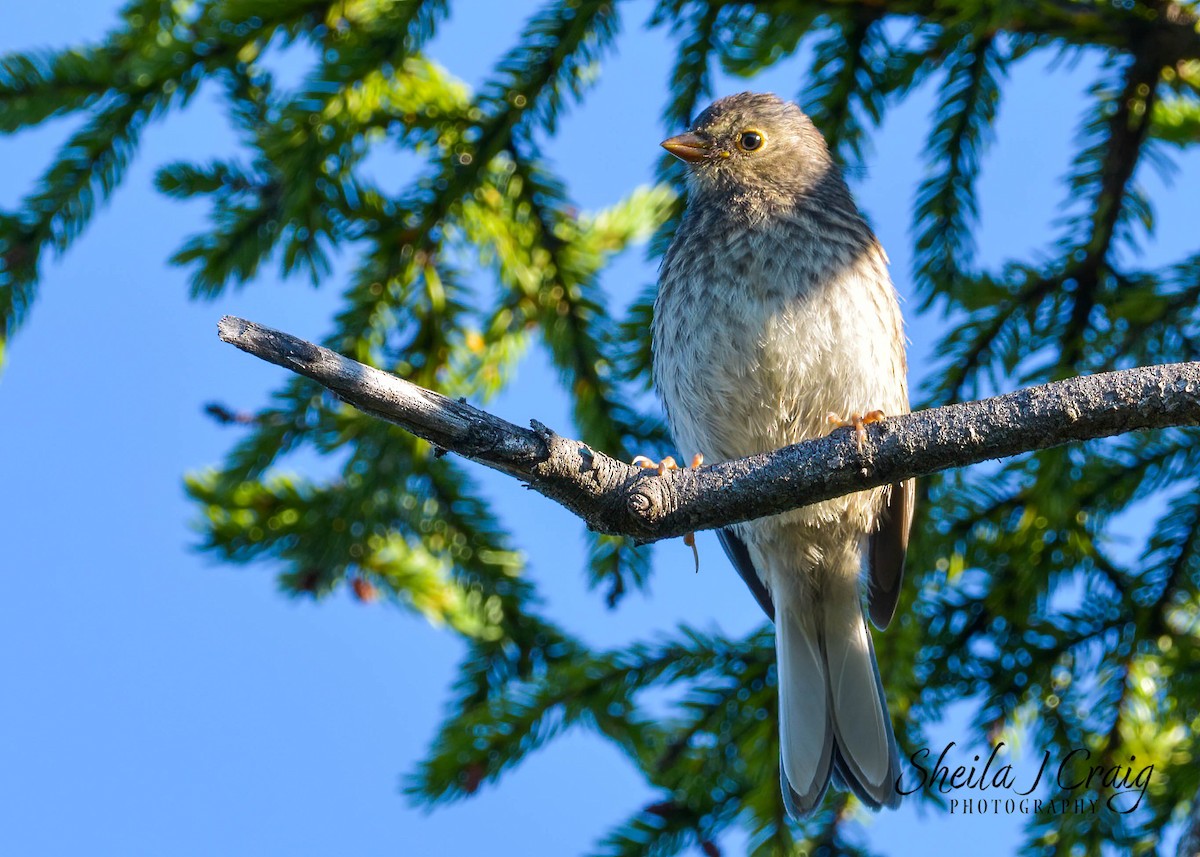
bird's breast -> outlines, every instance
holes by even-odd
[[[865,245],[848,237],[823,241],[802,230],[769,230],[721,240],[716,248],[696,246],[689,257],[674,251],[664,266],[654,324],[655,377],[680,452],[687,456],[701,451],[710,462],[769,451],[829,432],[828,414],[846,415],[880,409],[890,414],[908,411],[899,312],[883,254],[873,239]]]

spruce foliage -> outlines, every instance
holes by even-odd
[[[163,164],[156,182],[164,194],[208,200],[210,226],[183,241],[172,261],[188,269],[197,299],[251,283],[266,265],[326,283],[335,250],[356,260],[326,345],[451,396],[487,402],[531,345],[545,349],[570,400],[577,436],[619,458],[667,449],[662,422],[647,407],[649,291],[622,313],[610,311],[597,279],[612,255],[645,238],[661,253],[682,205],[675,171],[607,210],[580,214],[538,147],[587,90],[626,26],[663,27],[676,45],[674,69],[662,96],[665,127],[675,131],[710,95],[713,69],[748,78],[801,50],[812,60],[797,96],[849,165],[863,160],[882,117],[918,83],[937,88],[924,176],[913,204],[914,277],[923,308],[951,320],[924,403],[938,404],[1083,372],[1200,358],[1200,253],[1158,269],[1140,268],[1138,250],[1154,234],[1153,206],[1139,179],[1200,139],[1200,41],[1194,4],[1166,2],[786,2],[547,0],[475,93],[423,52],[454,4],[447,0],[131,0],[107,35],[84,47],[0,56],[0,132],[14,134],[69,113],[84,119],[15,210],[0,213],[0,347],[33,315],[44,258],[65,252],[120,183],[145,127],[185,105],[202,84],[219,88],[244,145],[241,160]],[[518,552],[464,465],[400,430],[337,403],[303,380],[289,380],[251,420],[219,469],[189,476],[187,486],[204,518],[203,548],[234,563],[274,560],[287,591],[319,597],[347,584],[386,596],[468,641],[444,725],[407,791],[420,804],[464,799],[572,726],[609,739],[662,795],[595,844],[598,856],[715,853],[724,831],[743,829],[754,855],[863,853],[846,831],[852,801],[838,794],[802,826],[787,822],[779,792],[772,634],[767,626],[740,640],[683,628],[617,651],[594,651],[543,614]],[[1028,729],[1038,747],[1090,749],[1093,764],[1152,763],[1159,775],[1136,812],[1034,818],[1027,831],[1029,853],[1155,853],[1161,826],[1182,816],[1200,790],[1196,757],[1200,702],[1200,446],[1193,431],[1173,430],[1056,449],[927,481],[900,616],[879,656],[902,743],[915,748],[951,702],[970,700],[977,737]],[[1011,66],[1034,53],[1069,58],[1085,53],[1100,61],[1063,187],[1062,221],[1041,252],[984,270],[975,259],[976,187]],[[590,534],[589,577],[611,604],[648,578],[648,550]],[[379,146],[408,151],[425,165],[420,178],[397,195],[373,185],[360,166]],[[313,66],[295,91],[278,86],[261,58],[296,41],[315,47]],[[1151,499],[1162,514],[1138,551],[1114,550],[1113,520]],[[269,475],[271,464],[302,446],[341,463],[334,479]],[[491,272],[486,295],[467,288],[469,273]]]

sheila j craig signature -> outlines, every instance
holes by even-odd
[[[1136,769],[1136,756],[1131,756],[1129,765],[1115,764],[1105,765],[1091,764],[1092,753],[1084,748],[1073,749],[1054,765],[1049,750],[1045,751],[1034,775],[1019,775],[1009,761],[998,765],[997,758],[1005,742],[996,743],[982,768],[976,767],[982,757],[976,753],[968,766],[947,759],[957,742],[949,742],[931,766],[932,751],[926,746],[910,755],[911,768],[897,779],[897,790],[904,796],[923,790],[954,796],[949,801],[951,813],[977,814],[992,813],[1061,813],[1096,814],[1101,792],[1105,793],[1104,803],[1108,809],[1119,814],[1129,814],[1139,807],[1145,795],[1153,773],[1153,763]],[[1051,788],[1048,798],[1031,798],[1044,780]],[[1009,795],[986,795],[992,790]]]

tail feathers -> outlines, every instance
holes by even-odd
[[[844,598],[829,597],[823,601],[824,624],[822,641],[826,655],[827,673],[831,703],[830,712],[840,762],[844,764],[843,778],[847,786],[868,805],[876,809],[882,806],[896,807],[900,801],[894,785],[899,772],[898,751],[874,652],[872,639],[866,624],[855,588]]]
[[[847,587],[846,598],[828,592],[819,604],[797,604],[795,599],[776,599],[776,642],[779,676],[781,764],[785,800],[792,816],[802,816],[817,808],[833,775],[872,809],[897,806],[900,798],[894,786],[899,770],[898,753],[872,645],[855,589]]]
[[[785,601],[776,600],[776,634],[781,756],[781,780],[789,814],[795,817],[811,812],[819,805],[829,783],[833,763],[834,734],[830,718],[824,654],[821,649],[819,632],[815,625],[815,617],[782,607]]]

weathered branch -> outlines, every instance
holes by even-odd
[[[1023,452],[1144,429],[1200,424],[1200,363],[1168,364],[1074,378],[986,399],[891,418],[868,427],[868,441],[860,452],[850,429],[767,454],[657,476],[558,435],[534,420],[527,429],[294,337],[232,316],[219,321],[220,338],[247,352],[312,379],[360,410],[394,423],[440,447],[513,476],[572,511],[597,531],[652,541],[773,514],[855,491]]]

